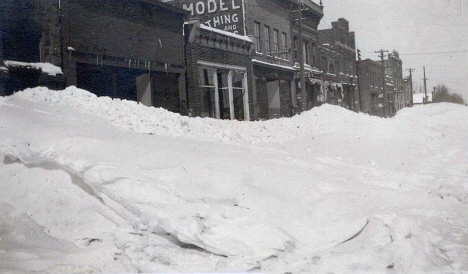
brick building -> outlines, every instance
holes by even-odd
[[[252,42],[248,37],[235,34],[202,25],[197,20],[187,23],[185,30],[186,38],[187,81],[188,91],[186,98],[188,107],[187,114],[191,116],[211,117],[219,119],[244,120],[248,121],[255,118],[250,114],[254,112],[253,106],[254,96],[252,92],[252,64],[249,54],[252,48]]]
[[[319,86],[314,86],[320,79],[317,67],[317,49],[318,35],[317,28],[320,21],[323,16],[322,7],[309,0],[304,1],[302,16],[302,45],[299,44],[299,33],[298,12],[299,6],[297,1],[267,0],[245,0],[246,32],[252,39],[255,45],[255,53],[252,60],[255,85],[254,88],[257,95],[258,117],[264,119],[292,116],[298,112],[301,105],[301,100],[307,100],[307,109],[313,108],[314,102],[314,90],[319,90]],[[299,75],[300,62],[304,62],[306,79],[305,93],[307,98],[301,98],[301,89]],[[301,61],[300,59],[301,46],[304,53]]]
[[[290,116],[296,113],[300,103],[299,66],[300,46],[304,49],[304,61],[307,72],[307,78],[316,80],[307,81],[306,88],[309,95],[307,100],[311,109],[313,102],[313,84],[319,82],[319,72],[316,68],[316,62],[318,34],[317,27],[323,15],[322,7],[309,0],[304,0],[303,23],[303,44],[299,45],[297,21],[299,2],[292,0],[168,0],[168,2],[183,8],[191,13],[192,18],[207,26],[241,35],[247,35],[253,42],[254,46],[250,53],[252,69],[247,72],[252,74],[247,77],[251,83],[251,98],[249,102],[252,106],[251,119],[267,119]],[[237,62],[243,62],[245,56],[241,54],[239,60],[228,58],[223,61],[237,67]],[[320,90],[319,84],[314,89]]]
[[[306,100],[306,111],[320,104],[324,101],[325,97],[323,93],[321,78],[322,73],[319,69],[319,52],[318,48],[319,42],[318,26],[323,16],[323,7],[320,0],[320,6],[311,0],[303,1],[304,5],[302,15],[302,45],[299,44],[299,20],[297,12],[293,12],[298,10],[297,1],[292,1],[291,10],[292,34],[293,32],[292,47],[294,67],[296,69],[295,78],[297,89],[296,93],[298,101],[297,105],[301,106],[302,100]],[[305,92],[306,98],[301,98],[302,96],[299,75],[300,77],[300,62],[304,62],[305,75],[306,79],[305,86]],[[300,60],[300,47],[302,46],[303,53],[302,60]]]
[[[393,116],[399,110],[405,107],[406,95],[405,91],[403,75],[402,62],[397,51],[394,50],[392,53],[388,54],[387,58],[384,62],[386,75],[387,87],[386,92],[388,97],[389,111],[390,116]]]
[[[16,91],[31,87],[37,86],[38,84],[45,85],[51,80],[49,74],[41,72],[41,69],[23,65],[19,66],[9,66],[4,63],[11,62],[33,63],[42,62],[50,62],[54,64],[60,65],[61,54],[60,43],[58,36],[59,23],[58,8],[56,1],[48,0],[33,1],[19,0],[5,0],[0,2],[0,95],[9,95]],[[57,33],[57,35],[50,35],[50,33]],[[63,77],[59,77],[63,82]]]
[[[410,107],[413,105],[413,101],[412,94],[413,96],[412,85],[412,76],[408,76],[403,79],[404,84],[405,98],[405,107]]]
[[[20,19],[11,18],[20,21],[5,26],[8,36],[3,35],[3,59],[28,62],[49,62],[62,68],[66,85],[75,85],[100,95],[137,101],[146,105],[160,107],[176,112],[181,112],[181,96],[185,94],[185,63],[183,49],[183,24],[188,12],[156,0],[98,0],[92,1],[70,0],[55,1],[49,0],[28,1],[24,0],[16,1],[7,0],[2,3],[8,3],[6,14],[19,13]]]
[[[370,59],[366,59],[357,62],[358,66],[358,73],[362,103],[361,107],[361,111],[365,113],[382,117],[385,115],[384,108],[384,95],[383,84],[382,65],[380,62],[374,61]]]
[[[339,105],[348,109],[357,111],[360,109],[359,105],[357,85],[355,33],[349,31],[349,23],[345,18],[341,18],[336,21],[332,22],[332,28],[328,29],[319,30],[320,50],[320,63],[319,68],[324,72],[323,79],[328,91],[327,102],[335,105]]]

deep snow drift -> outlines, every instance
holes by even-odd
[[[99,97],[73,87],[59,92],[36,87],[0,100],[0,272],[94,273],[107,272],[247,272],[280,273],[371,272],[468,272],[468,113],[466,107],[452,104],[435,104],[404,109],[391,119],[381,119],[326,105],[292,118],[258,122],[243,122],[183,117],[160,109],[150,108],[131,102]]]

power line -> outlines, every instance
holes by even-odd
[[[459,51],[455,51],[439,52],[434,52],[418,53],[407,53],[406,54],[404,53],[399,55],[407,55],[405,56],[412,55],[424,55],[441,54],[457,53],[461,53],[468,52],[468,50],[461,50]]]
[[[458,53],[463,53],[468,52],[468,50],[457,50],[459,51],[454,51],[438,52],[434,52],[416,53],[399,53],[400,56],[405,55],[403,56],[418,55],[428,55],[441,54]],[[366,52],[361,54],[365,55],[372,55],[375,53],[368,52]]]

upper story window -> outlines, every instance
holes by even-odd
[[[287,51],[287,34],[283,32],[282,34],[281,41],[281,50],[285,51],[286,49]],[[287,53],[286,53],[284,54],[283,55],[283,59],[288,59]]]
[[[273,51],[277,52],[279,49],[279,31],[276,29],[274,29],[273,34]]]
[[[303,61],[305,64],[309,64],[309,59],[310,61],[309,54],[309,42],[305,41],[304,40],[302,44],[303,50]]]
[[[331,74],[336,74],[335,72],[335,68],[332,62],[331,61],[328,68],[328,72]]]
[[[317,66],[316,61],[317,61],[316,58],[316,44],[314,43],[312,43],[312,62],[313,66]]]
[[[260,23],[256,22],[254,22],[254,36],[255,48],[257,52],[261,52],[261,47],[260,30]]]
[[[298,62],[298,38],[299,37],[295,36],[293,38],[293,55],[294,61]]]
[[[265,47],[265,49],[267,54],[270,53],[271,49],[270,47],[271,43],[270,32],[270,27],[266,25],[264,27]]]

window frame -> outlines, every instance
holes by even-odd
[[[282,32],[281,35],[281,48],[282,46],[281,50],[287,50],[288,46],[287,41],[287,34],[286,32]],[[284,60],[288,60],[288,53],[284,53],[283,57]]]
[[[271,39],[270,30],[271,32],[270,26],[266,25],[264,25],[265,48],[265,50],[266,54],[270,54],[271,50]]]
[[[256,52],[261,52],[262,48],[261,43],[261,25],[259,22],[255,21],[254,22],[254,34],[255,46]]]
[[[303,40],[302,43],[303,51],[303,55],[302,57],[304,64],[310,65],[309,45],[309,41]]]
[[[279,50],[279,45],[280,47],[279,38],[279,30],[277,29],[273,29],[273,50],[276,54]]]

